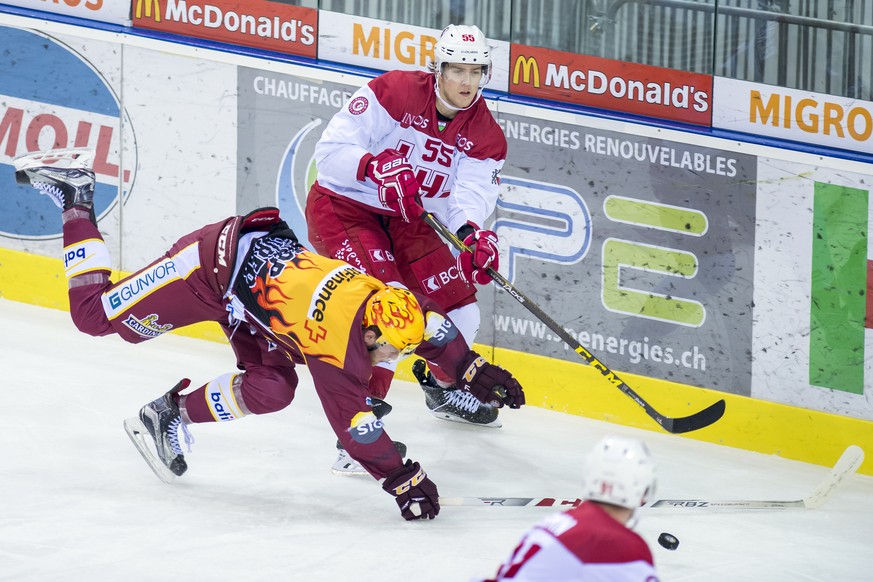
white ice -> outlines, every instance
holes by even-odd
[[[156,479],[121,429],[123,420],[187,375],[197,385],[234,368],[229,346],[171,335],[135,346],[113,337],[93,339],[76,331],[67,313],[0,299],[2,394],[0,409],[0,581],[254,581],[269,580],[460,581],[492,575],[525,530],[553,509],[444,507],[436,521],[404,522],[393,501],[372,478],[333,476],[329,468],[335,457],[335,441],[303,367],[296,400],[280,413],[222,424],[192,426],[195,442],[187,474],[170,487]],[[419,388],[397,381],[389,396],[394,409],[386,420],[390,436],[408,444],[410,457],[421,462],[445,496],[577,496],[581,454],[606,432],[640,437],[648,443],[660,470],[657,498],[794,500],[809,494],[829,468],[724,447],[658,432],[633,429],[534,408],[503,412],[502,429],[480,429],[437,420],[427,413]],[[854,475],[818,510],[695,512],[672,509],[643,509],[637,529],[651,546],[662,581],[867,581],[873,579],[873,477]],[[671,532],[681,541],[676,552],[661,548],[656,541],[659,532]],[[579,390],[610,390],[610,386],[580,386]]]

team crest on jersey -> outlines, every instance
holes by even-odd
[[[275,279],[281,276],[288,264],[293,262],[304,249],[295,240],[279,237],[261,237],[252,247],[240,274],[245,283],[251,288],[255,285],[258,276],[268,276]]]
[[[500,176],[499,178],[500,170],[496,169],[492,171],[491,183],[499,186],[500,182]]]
[[[369,104],[367,98],[362,96],[358,96],[350,101],[348,107],[349,112],[354,115],[359,115],[363,113],[367,109]]]
[[[123,323],[138,335],[145,338],[151,338],[159,336],[169,331],[174,327],[170,324],[158,324],[158,314],[151,314],[141,319],[137,319],[132,313]]]

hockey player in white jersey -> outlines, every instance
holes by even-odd
[[[498,195],[499,177],[507,153],[507,141],[480,94],[492,75],[491,50],[482,31],[474,26],[450,25],[443,31],[435,47],[431,71],[391,71],[376,78],[358,90],[328,124],[314,151],[318,175],[305,204],[309,240],[319,253],[345,260],[386,283],[403,286],[433,298],[449,315],[471,345],[478,331],[480,319],[475,286],[490,283],[487,267],[498,269],[498,237],[486,227],[486,220],[494,211]],[[496,410],[454,389],[453,380],[435,365],[418,360],[412,369],[422,386],[427,405],[438,418],[494,427],[502,425]],[[472,249],[457,256],[421,218],[422,208],[433,214]],[[387,366],[374,369],[370,385],[373,395],[383,399],[393,376],[393,369]]]
[[[651,552],[644,539],[627,526],[636,511],[655,493],[655,467],[647,448],[641,441],[632,438],[607,436],[600,440],[586,457],[583,466],[582,495],[585,500],[580,506],[545,519],[527,532],[505,563],[501,565],[495,577],[480,582],[527,582],[536,581],[567,582],[571,581],[658,582]]]

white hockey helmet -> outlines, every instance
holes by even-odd
[[[586,457],[583,463],[582,494],[585,499],[607,503],[631,509],[635,509],[645,504],[654,493],[656,482],[654,463],[645,444],[637,439],[614,436],[607,436],[600,440]]]
[[[483,74],[480,80],[479,88],[483,87],[490,81],[492,69],[491,55],[492,51],[483,32],[477,26],[459,25],[452,24],[444,28],[434,48],[434,71],[439,74],[444,63],[483,65]]]

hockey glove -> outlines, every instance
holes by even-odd
[[[389,210],[396,216],[400,216],[404,222],[410,222],[422,214],[423,210],[417,199],[420,185],[406,157],[396,150],[389,149],[371,158],[367,165],[366,174],[376,183],[380,202],[385,209]]]
[[[438,489],[417,462],[407,459],[406,464],[387,476],[382,486],[385,491],[393,495],[400,509],[402,517],[407,520],[426,519],[434,519],[440,510]]]
[[[489,267],[495,270],[499,268],[499,248],[497,235],[493,231],[480,229],[471,223],[467,223],[458,230],[458,236],[463,239],[464,244],[470,248],[470,252],[462,252],[457,259],[458,270],[468,282],[484,285],[492,281],[492,277],[486,272]]]
[[[506,405],[514,409],[520,408],[525,402],[523,389],[516,379],[507,371],[498,366],[489,363],[477,353],[471,350],[464,359],[461,368],[461,373],[457,383],[458,387],[469,392],[481,402],[497,407]]]

